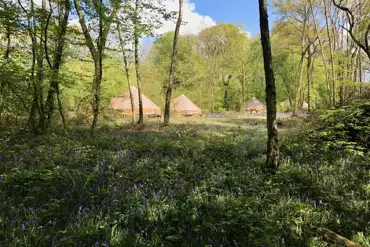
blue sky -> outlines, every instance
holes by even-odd
[[[209,16],[218,23],[223,22],[231,22],[235,24],[242,24],[248,32],[249,32],[253,35],[259,34],[259,17],[258,0],[231,0],[227,1],[221,0],[191,0],[195,5],[195,11],[200,14]],[[272,22],[277,18],[273,14],[273,10],[269,8],[270,23],[270,28],[272,28]]]

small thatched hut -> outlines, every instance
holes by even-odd
[[[184,95],[182,95],[180,96],[175,98],[171,101],[172,107],[173,110],[177,113],[181,115],[188,116],[202,115],[202,110],[197,106],[189,99]]]
[[[253,97],[252,99],[245,103],[243,110],[244,112],[253,113],[257,113],[257,114],[262,112],[266,112],[266,106],[260,101],[257,98]]]
[[[111,108],[115,110],[119,110],[123,112],[124,115],[127,115],[132,114],[132,110],[129,90],[127,90],[121,95],[112,99],[111,102]],[[143,111],[145,115],[154,116],[160,116],[161,114],[161,109],[154,103],[142,93],[142,95]],[[131,91],[133,95],[134,101],[134,110],[135,114],[139,114],[139,110],[138,89],[135,87],[131,87]]]

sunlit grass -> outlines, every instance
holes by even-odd
[[[325,226],[349,238],[356,240],[364,246],[369,246],[369,223],[368,203],[370,174],[363,168],[364,160],[354,157],[341,157],[337,154],[319,153],[303,156],[305,146],[283,148],[281,169],[277,176],[272,177],[263,172],[265,141],[265,130],[263,122],[251,125],[237,119],[179,119],[174,120],[172,127],[164,127],[153,119],[141,128],[128,124],[118,124],[115,128],[104,126],[92,137],[87,129],[73,129],[68,132],[60,131],[37,137],[25,134],[3,133],[4,141],[0,145],[0,201],[0,240],[3,246],[320,246],[328,246],[310,229],[320,226]],[[293,154],[288,150],[302,150]]]

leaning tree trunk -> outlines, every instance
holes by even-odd
[[[125,72],[129,90],[131,107],[132,113],[132,122],[134,125],[135,121],[135,114],[133,93],[131,89],[131,80],[129,72],[128,61],[125,47],[125,43],[123,40],[121,33],[119,20],[117,18],[117,27],[118,35],[120,43],[123,59],[125,68]]]
[[[176,25],[173,44],[173,48],[171,64],[170,69],[170,76],[169,83],[166,94],[165,104],[164,123],[165,125],[169,125],[170,118],[170,114],[171,98],[174,85],[175,76],[176,64],[176,60],[178,45],[178,39],[182,20],[182,16],[183,0],[179,0],[179,10],[178,19]]]
[[[137,81],[138,94],[139,106],[139,119],[138,124],[142,125],[144,122],[143,106],[141,90],[141,77],[140,73],[139,52],[139,26],[138,28],[139,22],[139,12],[140,0],[136,0],[134,18],[134,36],[135,62],[135,66]]]
[[[260,25],[261,33],[261,40],[263,51],[264,65],[266,84],[266,94],[267,116],[267,129],[268,133],[267,148],[267,154],[266,165],[268,169],[270,169],[273,174],[277,172],[279,165],[279,153],[278,134],[276,114],[276,92],[275,79],[273,70],[272,65],[272,59],[270,38],[269,29],[268,19],[267,6],[266,0],[259,0]]]

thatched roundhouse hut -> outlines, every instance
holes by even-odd
[[[171,101],[172,107],[173,110],[178,114],[186,116],[198,116],[202,115],[202,110],[189,99],[184,95],[182,95],[180,96],[175,98]]]
[[[261,113],[266,112],[266,106],[260,101],[257,98],[253,97],[252,99],[245,103],[244,108],[243,106],[243,110],[244,112],[253,113]]]
[[[121,95],[112,99],[110,105],[113,110],[122,111],[123,115],[128,115],[132,114],[132,109],[129,90],[127,90]],[[161,110],[158,106],[142,93],[142,97],[143,109],[144,115],[153,116],[160,116],[161,114]],[[134,103],[134,112],[135,114],[139,114],[139,110],[138,89],[135,87],[131,87],[131,91],[133,95]]]

